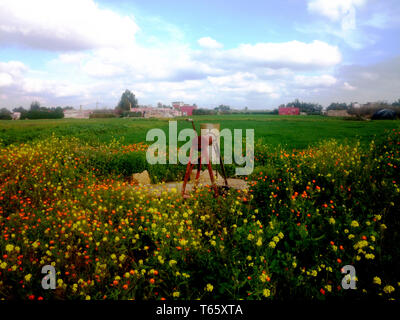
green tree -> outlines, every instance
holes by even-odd
[[[10,120],[12,119],[11,114],[11,113],[8,109],[4,108],[3,108],[1,109],[0,110],[0,120]]]
[[[322,106],[318,104],[313,103],[301,102],[297,99],[296,100],[286,105],[288,107],[295,107],[299,108],[300,112],[304,112],[308,114],[321,114],[322,108]]]
[[[40,106],[41,107],[39,102],[37,101],[33,101],[30,106],[30,111],[36,111],[40,110]]]
[[[124,111],[129,111],[131,107],[133,108],[137,108],[138,106],[138,101],[135,97],[135,96],[130,90],[126,89],[124,93],[123,93],[116,109],[122,113]]]
[[[349,108],[349,106],[345,103],[331,103],[327,108],[328,112],[330,110],[348,110]]]
[[[230,110],[230,106],[221,104],[222,105],[220,105],[213,110],[216,110],[217,112],[226,113],[230,112],[231,108]]]

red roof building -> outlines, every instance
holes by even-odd
[[[295,107],[280,107],[279,110],[279,115],[299,115],[300,113],[300,112],[299,108]]]
[[[197,109],[197,106],[195,105],[184,104],[183,102],[173,102],[172,104],[173,108],[181,111],[183,116],[190,116],[193,114],[193,110]]]

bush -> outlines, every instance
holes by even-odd
[[[2,108],[1,110],[0,108],[0,120],[12,120],[11,112],[7,109],[6,108]]]
[[[124,112],[120,115],[123,117],[142,117],[142,113],[140,112]]]
[[[50,108],[52,109],[45,108],[41,108],[37,110],[33,110],[22,112],[21,115],[20,119],[60,119],[64,118],[64,114],[62,109],[60,108]]]
[[[94,113],[96,112],[89,114],[89,118],[113,118],[118,117],[115,114],[110,112],[111,113]]]

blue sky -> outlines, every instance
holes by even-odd
[[[205,107],[214,107],[222,103],[238,108],[270,109],[297,98],[326,105],[333,101],[358,102],[381,100],[393,101],[400,98],[400,60],[399,21],[400,7],[397,0],[345,0],[219,1],[138,0],[134,1],[86,0],[0,0],[0,107],[28,106],[32,100],[38,100],[45,105],[67,105],[93,107],[98,101],[101,106],[114,107],[125,88],[135,93],[141,104],[169,103],[179,100]]]

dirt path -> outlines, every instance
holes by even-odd
[[[145,190],[149,193],[159,196],[164,192],[171,193],[181,193],[182,191],[183,182],[169,182],[167,183],[158,184],[152,185],[140,185],[140,190]],[[244,190],[249,188],[249,185],[247,181],[240,179],[229,178],[227,179],[229,187],[236,189]],[[189,193],[193,190],[194,183],[189,181],[186,187],[186,192]],[[201,186],[210,185],[209,183],[204,183],[200,182],[198,186],[201,187]],[[224,185],[222,181],[218,180],[216,184],[220,186]]]

